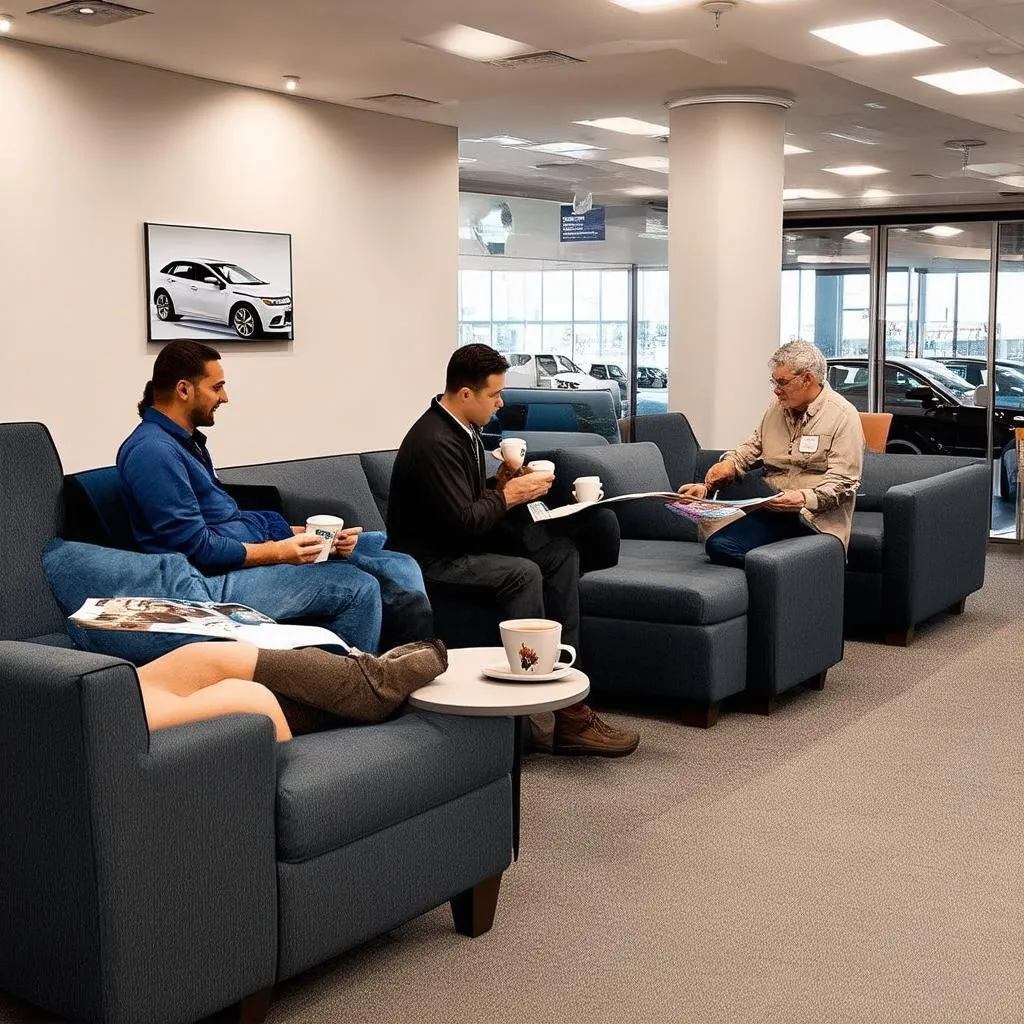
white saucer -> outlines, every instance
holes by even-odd
[[[514,673],[508,669],[506,662],[490,666],[486,666],[482,670],[483,675],[491,679],[519,683],[535,683],[555,681],[562,678],[572,671],[575,666],[563,665],[548,673],[540,674],[524,674]]]

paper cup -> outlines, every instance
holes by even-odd
[[[305,532],[322,538],[323,542],[322,550],[315,561],[322,562],[328,559],[335,540],[344,525],[344,519],[331,515],[322,514],[309,517],[306,522]]]

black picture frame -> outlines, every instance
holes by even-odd
[[[294,304],[292,262],[292,236],[288,233],[229,228],[144,222],[147,341],[159,344],[179,338],[207,341],[213,345],[250,342],[294,341]]]

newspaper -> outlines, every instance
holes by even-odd
[[[265,649],[288,649],[312,646],[338,646],[347,652],[351,647],[330,630],[318,626],[279,624],[265,615],[245,605],[230,603],[198,602],[152,597],[88,598],[81,607],[70,616],[71,621],[84,628],[123,631],[145,631],[197,635],[211,638],[241,640]]]
[[[644,499],[661,500],[674,513],[695,519],[711,519],[724,518],[734,515],[736,511],[748,510],[762,506],[774,499],[778,495],[773,495],[744,499],[693,499],[681,496],[676,492],[643,492],[607,498],[597,501],[576,503],[550,509],[541,501],[529,503],[527,507],[533,523],[567,517],[593,507],[601,507],[620,502]],[[684,507],[693,511],[683,512]]]

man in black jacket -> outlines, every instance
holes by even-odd
[[[486,454],[478,432],[501,406],[507,361],[489,346],[473,344],[457,349],[448,363],[445,390],[409,430],[396,457],[389,495],[387,528],[389,547],[415,556],[428,583],[470,587],[493,594],[504,619],[548,617],[562,623],[564,642],[579,648],[579,554],[572,541],[530,521],[524,505],[547,494],[554,478],[550,473],[511,472],[502,464],[493,487],[487,481]],[[637,733],[610,727],[582,702],[555,714],[554,753],[622,756],[631,753],[640,741]]]

